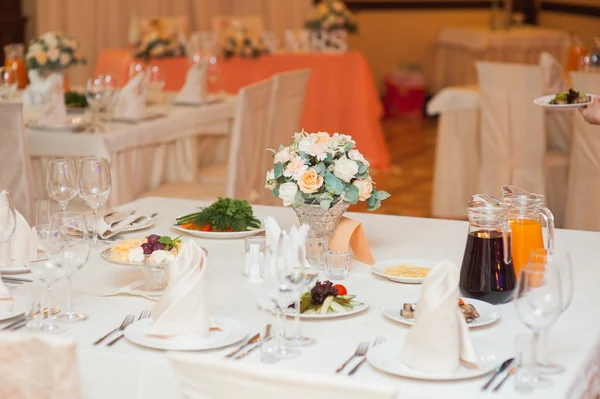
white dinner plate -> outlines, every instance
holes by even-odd
[[[550,101],[555,98],[556,95],[552,94],[553,95],[546,95],[535,99],[534,102],[535,105],[555,110],[560,110],[569,111],[576,110],[591,104],[595,97],[599,96],[592,94],[588,94],[591,98],[590,102],[575,104],[549,104]]]
[[[130,341],[136,344],[147,347],[156,349],[185,351],[192,350],[207,350],[221,348],[239,342],[247,336],[248,332],[247,326],[237,320],[224,316],[216,316],[214,320],[222,327],[222,331],[210,331],[208,339],[172,339],[147,336],[147,332],[151,326],[153,321],[152,319],[144,319],[134,323],[127,327],[124,333],[125,337]]]
[[[261,224],[261,228],[253,230],[238,232],[206,232],[202,231],[185,229],[180,226],[172,225],[173,228],[177,230],[199,238],[212,239],[224,240],[231,239],[239,239],[255,235],[265,231]]]
[[[367,359],[372,366],[384,372],[394,375],[416,379],[429,380],[443,380],[445,381],[467,379],[484,375],[492,371],[506,359],[501,359],[494,352],[494,346],[492,342],[474,339],[473,342],[481,359],[481,363],[479,367],[475,369],[467,368],[461,365],[458,372],[454,374],[428,373],[411,368],[399,360],[399,354],[405,341],[393,341],[373,347],[367,353]]]
[[[89,125],[89,122],[84,122],[80,116],[70,118],[64,123],[42,124],[39,120],[35,120],[29,121],[24,125],[27,127],[35,130],[46,131],[64,131],[77,132],[82,130]]]
[[[31,309],[32,304],[30,299],[24,296],[15,295],[12,301],[0,301],[0,321],[10,319],[17,316],[21,315],[27,312]]]
[[[300,314],[300,319],[315,319],[324,320],[337,318],[344,317],[356,314],[364,311],[368,309],[368,305],[363,303],[362,305],[358,305],[353,308],[345,313],[337,313],[315,314]],[[265,298],[259,298],[258,303],[259,307],[266,310],[273,312],[274,308],[273,302]],[[292,308],[287,308],[285,311],[287,317],[294,317],[296,311]],[[361,302],[359,299],[357,302]]]
[[[144,262],[137,262],[121,261],[113,260],[111,254],[111,247],[101,252],[101,259],[114,264],[126,266],[149,267],[163,267],[168,265],[168,263],[163,263],[159,264],[151,263],[149,260],[152,255],[145,255]],[[208,249],[202,248],[205,252],[208,256]]]
[[[497,306],[479,300],[467,298],[463,298],[465,303],[473,305],[480,315],[480,317],[472,322],[467,324],[469,328],[481,327],[496,322],[500,317],[500,312]],[[416,319],[405,318],[401,316],[401,312],[404,303],[416,303],[417,299],[413,298],[410,300],[395,301],[394,303],[384,305],[383,312],[385,316],[393,320],[404,324],[411,325],[416,324]]]
[[[384,274],[385,268],[391,266],[396,266],[402,264],[407,264],[424,267],[431,268],[436,265],[439,261],[434,260],[411,258],[404,258],[400,259],[396,259],[378,262],[371,267],[371,271],[375,274],[385,278],[392,281],[401,283],[418,284],[422,283],[426,278],[399,277],[389,276]]]
[[[0,267],[0,274],[18,274],[29,273],[30,271],[29,267],[16,259],[12,259],[10,266],[6,267]],[[49,259],[44,252],[38,249],[38,257],[35,261],[41,261]],[[29,261],[32,262],[34,261]]]
[[[198,101],[178,101],[174,100],[172,105],[181,106],[198,106],[215,104],[224,101],[225,97],[223,95],[219,94],[215,94],[211,95],[208,95],[206,99]]]

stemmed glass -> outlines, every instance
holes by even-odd
[[[100,76],[93,79],[89,79],[87,82],[85,96],[92,112],[92,132],[102,131],[104,128],[98,121],[98,115],[102,108],[106,106],[112,94],[112,90],[106,87],[106,84],[104,76]]]
[[[82,200],[92,208],[93,216],[93,234],[91,246],[102,246],[98,239],[96,225],[97,219],[97,209],[106,202],[110,194],[112,186],[111,179],[111,174],[108,162],[105,158],[91,157],[81,158],[79,165],[79,195]]]
[[[74,312],[72,306],[72,284],[71,277],[78,270],[82,268],[88,258],[90,244],[86,232],[87,231],[86,218],[82,213],[74,212],[61,212],[52,215],[50,223],[50,235],[53,246],[48,254],[51,261],[63,268],[67,279],[67,311],[56,318],[60,320],[71,322],[87,320],[87,315]]]
[[[78,186],[77,169],[74,160],[70,159],[56,159],[48,162],[46,181],[46,187],[50,198],[59,204],[63,212],[66,212],[66,208],[69,201],[76,197],[78,193]]]
[[[18,83],[18,79],[15,70],[11,68],[5,67],[0,67],[0,99],[7,99],[9,100],[13,97],[17,90]]]
[[[572,302],[574,289],[572,262],[569,252],[565,251],[553,250],[539,249],[532,252],[530,260],[530,263],[536,263],[546,265],[551,265],[558,270],[561,286],[562,298],[561,314],[565,312]],[[547,353],[547,336],[549,332],[549,327],[542,331],[540,339],[540,343],[542,350],[538,358],[538,362],[537,366],[540,372],[547,374],[558,374],[564,372],[564,368],[562,365],[554,364],[548,361],[545,356]]]
[[[13,202],[10,191],[6,190],[0,190],[0,244],[3,244],[9,241],[13,234],[15,230],[16,226],[16,214]]]
[[[263,287],[267,295],[274,302],[279,327],[275,337],[275,344],[273,351],[276,357],[280,359],[287,359],[294,358],[300,355],[299,351],[289,348],[284,338],[285,332],[285,314],[284,310],[296,299],[297,293],[297,289],[292,281],[300,279],[298,276],[292,277],[288,266],[291,261],[289,239],[286,232],[282,232],[279,236],[277,243],[267,243],[267,247],[265,253],[265,257],[263,279]]]
[[[538,352],[541,332],[550,327],[556,320],[563,310],[562,287],[559,271],[554,263],[544,263],[538,259],[534,259],[520,271],[515,303],[518,316],[525,325],[534,332],[533,339],[532,358],[535,366],[539,363]],[[535,367],[531,380],[533,388],[546,388],[552,386],[552,381],[539,377],[537,367]]]

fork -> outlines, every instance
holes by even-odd
[[[151,311],[149,310],[143,310],[137,320],[142,320],[150,317],[151,313]],[[113,345],[117,342],[124,337],[124,333],[111,341],[106,345],[109,346],[109,347]]]
[[[97,340],[92,345],[96,345],[100,343],[114,333],[121,330],[121,331],[124,330],[127,326],[133,322],[135,316],[131,315],[127,315],[119,327],[116,328]]]
[[[362,341],[357,348],[354,354],[345,362],[339,367],[336,369],[336,373],[338,373],[342,371],[350,362],[352,360],[356,357],[358,357],[365,356],[368,349],[369,343],[368,341]]]
[[[359,362],[348,374],[349,375],[353,375],[360,367],[366,360],[367,358],[365,352],[365,355]],[[386,342],[386,338],[384,337],[378,336],[380,337],[376,337],[372,347],[382,344]]]

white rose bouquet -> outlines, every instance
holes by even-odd
[[[73,65],[80,64],[85,65],[88,61],[79,53],[77,42],[73,39],[58,32],[49,32],[31,40],[27,49],[26,57],[26,65],[28,69],[33,70],[49,71],[63,69]]]
[[[134,43],[132,52],[134,57],[146,59],[156,58],[179,57],[185,55],[185,49],[183,41],[179,34],[170,31],[163,20],[159,19],[149,21],[147,30],[143,34],[142,39]]]
[[[322,0],[317,6],[313,17],[305,23],[305,27],[310,30],[319,31],[323,30],[328,32],[336,30],[343,30],[351,34],[358,33],[358,25],[343,0]]]
[[[305,204],[315,205],[319,204],[323,209],[328,209],[342,200],[353,205],[361,201],[366,201],[368,210],[374,210],[380,207],[382,201],[388,198],[390,194],[384,191],[377,191],[369,173],[370,164],[358,150],[354,148],[356,143],[350,136],[336,133],[332,136],[327,132],[311,133],[295,133],[293,144],[287,147],[281,146],[278,151],[272,149],[274,168],[266,173],[266,188],[273,190],[273,195],[282,199],[284,206],[293,206],[297,208]]]

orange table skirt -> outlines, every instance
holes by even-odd
[[[352,135],[357,143],[357,147],[371,163],[372,167],[381,170],[387,170],[390,165],[389,153],[385,141],[380,121],[382,114],[382,107],[370,69],[363,55],[358,52],[350,52],[343,54],[297,53],[286,53],[263,56],[257,59],[247,59],[235,58],[221,62],[221,84],[228,93],[237,93],[240,88],[271,77],[275,73],[285,72],[310,67],[311,73],[302,120],[303,128],[308,132],[326,131],[331,133],[336,132]],[[119,86],[126,83],[132,59],[127,49],[105,50],[100,53],[95,74],[111,74]],[[182,87],[189,64],[187,58],[156,59],[150,62],[154,65],[159,66],[165,79],[165,90],[176,91]]]

